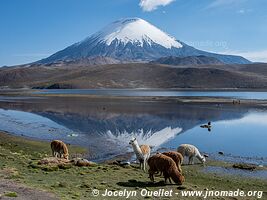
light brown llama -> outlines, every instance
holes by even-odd
[[[69,159],[68,157],[69,155],[67,145],[63,142],[59,140],[55,140],[51,142],[51,145],[52,155],[55,157],[63,158],[62,157],[68,160]]]
[[[157,154],[152,156],[148,159],[149,173],[149,177],[154,183],[154,174],[157,172],[162,172],[165,180],[165,184],[166,183],[168,178],[171,184],[171,182],[170,178],[176,183],[181,185],[185,180],[184,176],[179,172],[177,167],[176,164],[173,159],[165,155],[161,154]]]

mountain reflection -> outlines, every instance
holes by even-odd
[[[9,101],[0,101],[0,107],[4,109],[18,110],[33,113],[51,120],[59,125],[64,127],[82,136],[83,138],[68,139],[62,138],[69,142],[78,143],[85,146],[94,146],[94,150],[96,154],[103,149],[97,144],[102,141],[106,142],[109,146],[109,153],[123,153],[129,146],[128,142],[134,135],[142,143],[146,143],[153,146],[158,147],[175,137],[177,134],[181,134],[190,129],[208,121],[228,120],[241,118],[247,111],[245,108],[228,106],[224,107],[220,106],[191,105],[172,102],[148,101],[99,98],[93,99],[89,99],[85,97],[74,98],[70,97],[50,97],[52,98],[30,99],[25,99]],[[116,148],[120,145],[121,149]]]

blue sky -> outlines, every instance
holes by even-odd
[[[199,49],[215,52],[236,54],[244,56],[254,61],[267,61],[267,0],[29,0],[25,1],[19,0],[1,0],[0,5],[0,66],[20,64],[34,61],[48,56],[53,53],[81,40],[97,31],[109,23],[118,19],[128,17],[139,17],[144,19],[180,40]]]

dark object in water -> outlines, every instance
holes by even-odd
[[[209,132],[210,130],[211,132],[211,124],[210,120],[207,124],[201,125],[199,126],[202,128],[207,128]]]
[[[239,100],[233,100],[233,104],[240,104],[242,102]]]
[[[224,152],[223,151],[219,151],[218,154],[220,155],[224,155]]]
[[[204,157],[208,158],[210,156],[207,154],[203,154]]]
[[[234,163],[233,168],[245,170],[251,170],[252,171],[256,169],[256,166],[251,164],[239,163],[236,164],[235,165]]]

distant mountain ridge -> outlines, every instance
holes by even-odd
[[[266,64],[232,65],[210,65],[186,66],[174,67],[148,63],[124,63],[120,64],[96,65],[90,66],[70,63],[69,65],[41,65],[37,64],[28,66],[19,66],[0,69],[0,88],[6,89],[10,88],[59,89],[81,89],[126,88],[145,88],[178,89],[184,88],[197,89],[224,89],[228,88],[235,89],[262,89],[266,90],[267,86],[267,69]]]
[[[116,21],[112,23],[93,35],[54,54],[47,58],[37,61],[37,63],[44,64],[68,60],[75,60],[100,56],[103,57],[107,57],[126,62],[137,62],[135,61],[148,62],[162,57],[173,56],[180,57],[195,56],[199,56],[201,55],[215,58],[226,64],[248,64],[252,62],[240,56],[224,55],[207,52],[196,49],[176,39],[144,20],[139,18],[127,18]]]
[[[194,56],[180,57],[170,56],[168,57],[163,57],[149,63],[159,64],[174,65],[192,66],[195,65],[223,65],[224,63],[217,59],[218,58],[203,56]]]
[[[60,61],[57,61],[45,64],[47,66],[60,66],[64,65],[66,66],[70,65],[83,66],[85,65],[90,66],[98,65],[113,64],[117,64],[122,63],[122,61],[112,58],[108,57],[98,56],[91,56],[93,57],[88,57],[77,59],[72,59]]]

